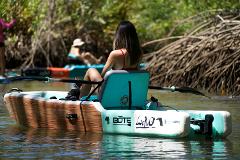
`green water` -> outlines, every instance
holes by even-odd
[[[0,85],[0,93],[1,97],[0,102],[0,159],[239,159],[240,155],[240,122],[239,124],[240,101],[238,98],[220,97],[214,97],[210,99],[196,95],[171,92],[153,91],[154,90],[149,91],[149,96],[157,97],[163,104],[179,109],[208,110],[225,110],[230,112],[232,116],[233,128],[233,132],[227,139],[219,140],[209,140],[201,139],[197,140],[185,139],[171,139],[153,138],[119,135],[113,135],[89,133],[83,134],[76,132],[67,132],[51,130],[41,130],[21,128],[11,119],[3,103],[2,98],[3,94],[12,88],[19,88],[25,91],[40,90],[68,90],[71,86],[61,83],[50,83],[30,82],[22,82],[5,85]]]

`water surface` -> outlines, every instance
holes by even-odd
[[[135,136],[100,134],[92,133],[66,132],[53,130],[33,129],[28,129],[17,126],[15,122],[10,117],[3,103],[2,98],[3,94],[13,87],[17,87],[23,89],[24,91],[37,90],[68,90],[69,86],[68,84],[58,83],[52,83],[30,82],[21,82],[4,85],[0,85],[0,92],[1,96],[0,103],[0,159],[79,159],[238,159],[240,156],[240,131],[239,114],[240,100],[236,98],[222,97],[214,97],[211,99],[204,97],[190,94],[186,94],[174,92],[150,91],[149,96],[153,96],[159,99],[164,104],[179,109],[208,110],[225,110],[230,112],[232,116],[233,125],[233,132],[228,138],[219,140],[199,139],[189,139],[185,138],[179,139],[174,139],[152,138]]]

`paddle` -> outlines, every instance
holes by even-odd
[[[190,93],[203,96],[210,98],[211,97],[209,97],[204,94],[200,92],[195,89],[188,87],[174,87],[176,86],[168,87],[152,86],[147,87],[150,89],[152,89],[165,90],[175,92],[173,91],[177,91],[183,93]]]
[[[49,82],[61,82],[68,83],[85,84],[98,84],[102,83],[101,81],[99,82],[90,81],[74,79],[61,79],[45,77],[33,76],[17,76],[13,77],[10,77],[5,79],[0,82],[3,83],[8,83],[16,81],[27,80],[33,80]],[[209,97],[202,93],[192,88],[188,87],[173,87],[175,86],[169,87],[152,86],[148,86],[149,89],[165,90],[172,91],[172,92],[177,91],[183,93],[190,93],[207,97],[209,98]]]
[[[84,80],[72,79],[63,79],[51,78],[47,77],[31,76],[16,76],[14,77],[10,77],[5,79],[0,82],[3,83],[8,83],[16,81],[27,80],[35,80],[39,81],[52,82],[57,82],[72,83],[88,84],[100,84],[101,82],[88,81]]]

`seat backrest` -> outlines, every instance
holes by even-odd
[[[137,71],[115,70],[111,70],[106,73],[106,74],[104,78],[104,82],[103,83],[99,93],[99,100],[104,108],[107,109],[130,109],[143,108],[147,98],[147,94],[149,81],[149,72],[143,70]]]

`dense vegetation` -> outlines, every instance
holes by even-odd
[[[233,95],[240,95],[240,17],[239,12],[214,12],[214,14],[209,14],[201,18],[199,14],[188,19],[188,22],[197,23],[193,28],[181,36],[174,36],[152,41],[144,44],[144,46],[150,45],[153,46],[158,46],[163,43],[165,44],[152,52],[144,56],[144,60],[148,63],[148,69],[152,75],[151,78],[151,83],[160,84],[167,86],[174,84],[181,86],[190,86],[196,89],[196,87],[210,91],[216,91],[222,95],[230,94]]]
[[[160,0],[69,0],[0,0],[0,16],[6,20],[10,20],[16,17],[17,23],[14,28],[10,30],[6,33],[7,37],[7,51],[6,55],[8,68],[15,68],[31,66],[64,66],[66,62],[66,56],[74,39],[80,37],[88,44],[88,50],[98,57],[102,55],[107,57],[111,49],[113,33],[120,20],[128,19],[134,23],[138,32],[145,54],[151,53],[168,44],[173,41],[164,41],[164,43],[155,43],[155,45],[145,45],[150,42],[156,40],[169,37],[183,35],[193,28],[197,23],[206,21],[205,17],[209,18],[209,14],[214,15],[218,9],[224,12],[230,12],[239,13],[238,8],[240,8],[239,0],[220,1],[216,0]],[[192,16],[196,18],[194,23],[187,23]]]

